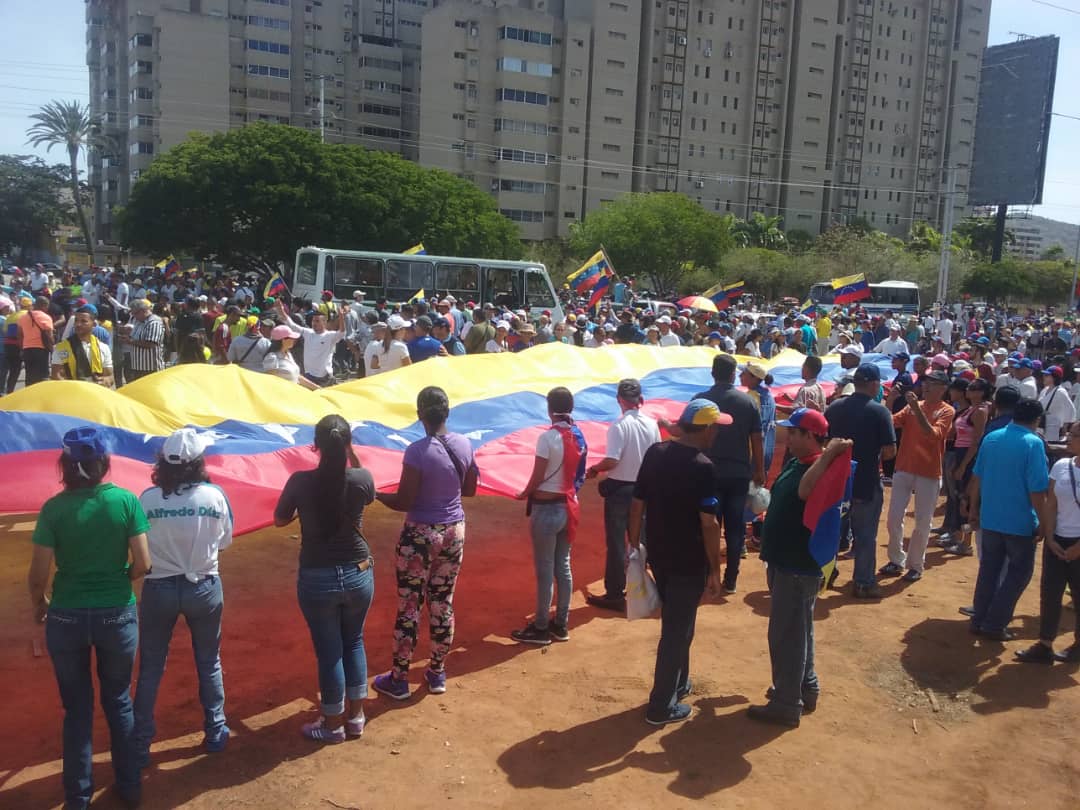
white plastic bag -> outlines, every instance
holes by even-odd
[[[649,618],[659,609],[661,602],[656,584],[646,567],[646,548],[642,542],[638,549],[630,548],[627,560],[627,571],[626,600],[628,620]]]
[[[752,514],[759,515],[767,511],[771,500],[771,493],[767,488],[759,486],[755,483],[751,482],[749,488],[747,499],[747,507]]]

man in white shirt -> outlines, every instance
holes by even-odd
[[[672,322],[669,316],[665,315],[656,320],[660,332],[659,345],[664,347],[671,346],[680,346],[681,342],[678,336],[672,331],[671,326]]]
[[[292,318],[279,299],[277,305],[279,313],[302,335],[303,343],[304,376],[316,385],[325,386],[333,383],[333,357],[337,344],[345,337],[344,307],[336,307],[336,322],[334,331],[327,330],[327,316],[317,310],[312,318],[312,326],[308,327]]]
[[[601,471],[608,474],[599,487],[604,500],[604,517],[606,541],[605,592],[603,596],[588,594],[585,599],[593,606],[625,613],[625,566],[627,535],[634,486],[645,452],[661,440],[657,420],[641,413],[640,408],[644,401],[639,380],[630,378],[619,381],[616,398],[623,414],[608,428],[605,458],[585,471],[588,478],[596,477]]]
[[[947,314],[943,313],[942,317],[936,322],[936,330],[942,341],[947,349],[951,348],[953,340],[954,323]]]
[[[900,336],[900,329],[898,324],[891,322],[889,329],[889,337],[879,342],[874,348],[873,352],[893,356],[902,353],[910,353],[910,348],[905,341]]]
[[[42,265],[38,263],[30,275],[30,288],[32,293],[35,297],[43,295],[49,284],[49,275]]]

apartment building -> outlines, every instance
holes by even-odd
[[[709,210],[745,216],[755,211],[784,217],[785,226],[815,232],[859,217],[894,235],[905,235],[915,219],[940,224],[949,199],[959,217],[965,212],[981,57],[989,26],[990,0],[86,0],[92,111],[101,116],[120,148],[90,163],[98,235],[109,239],[112,207],[125,201],[132,178],[192,129],[218,131],[263,119],[323,130],[327,139],[385,149],[468,178],[490,194],[529,240],[562,236],[588,212],[628,191],[668,190],[687,194]],[[950,169],[956,193],[947,196],[946,167]],[[320,90],[325,93],[324,116],[318,115]]]
[[[1064,252],[1064,257],[1074,259],[1080,252],[1080,226],[1043,217],[1031,215],[1011,215],[1007,217],[1007,228],[1014,234],[1015,244],[1005,246],[1006,250],[1012,255],[1028,260],[1038,260],[1049,250],[1054,247],[1060,247]]]

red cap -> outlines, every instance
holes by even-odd
[[[333,298],[333,292],[328,290],[324,290],[322,293],[322,297],[325,298]]]
[[[815,435],[822,436],[828,435],[829,426],[824,414],[817,410],[806,408],[798,408],[790,415],[789,419],[777,422],[779,426],[790,428],[797,428],[805,430]]]

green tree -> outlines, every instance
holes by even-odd
[[[1066,257],[1065,249],[1060,244],[1055,244],[1044,250],[1040,258],[1045,261],[1063,261]]]
[[[998,263],[983,262],[974,267],[963,285],[963,291],[992,303],[1006,302],[1010,299],[1026,300],[1034,291],[1035,286],[1032,274],[1023,264],[1012,259],[1004,259]]]
[[[908,251],[919,254],[928,253],[940,253],[942,245],[942,234],[932,227],[928,222],[919,220],[912,223],[906,248]]]
[[[100,122],[90,116],[89,109],[82,106],[79,101],[69,102],[52,101],[42,107],[40,111],[30,116],[35,122],[27,132],[30,144],[37,147],[45,144],[49,152],[55,144],[64,147],[68,153],[69,186],[80,226],[85,240],[90,262],[94,263],[94,244],[85,213],[82,190],[79,181],[78,160],[80,152],[110,147],[110,141],[101,134]]]
[[[280,262],[290,265],[298,246],[317,245],[355,249],[400,251],[422,241],[430,254],[518,258],[522,249],[516,226],[500,214],[491,198],[471,184],[440,170],[425,169],[398,156],[350,145],[321,144],[317,135],[290,126],[255,124],[223,134],[192,133],[185,142],[158,157],[133,187],[127,206],[117,214],[122,243],[155,256],[183,252],[232,267],[267,273]]]
[[[39,245],[60,225],[71,221],[72,206],[63,193],[68,184],[68,168],[61,164],[50,166],[39,158],[26,156],[0,155],[0,253],[10,253],[16,248],[31,248]]]
[[[655,294],[666,296],[675,292],[680,278],[688,266],[699,268],[716,268],[721,258],[733,245],[730,216],[722,216],[709,212],[682,194],[655,192],[629,195],[589,213],[583,221],[571,227],[570,248],[579,255],[588,256],[603,245],[619,274],[648,280]]]
[[[790,229],[785,232],[785,240],[788,250],[794,254],[800,254],[805,253],[813,247],[815,236],[805,229]]]
[[[731,232],[736,244],[742,247],[753,247],[775,249],[782,247],[785,241],[785,236],[781,228],[783,220],[781,216],[766,217],[762,212],[753,212],[747,220],[736,219],[731,226]]]
[[[580,266],[583,259],[572,252],[567,241],[562,239],[529,242],[525,247],[523,259],[541,263],[546,266],[553,283],[557,290],[565,281],[566,277]]]
[[[994,217],[967,217],[954,226],[954,235],[958,235],[975,255],[983,259],[989,259],[992,254],[996,231],[996,222]],[[1015,234],[1007,228],[1004,232],[1003,243],[1007,245],[1015,244]]]
[[[803,273],[797,272],[795,260],[785,252],[754,247],[735,250],[725,256],[722,261],[724,278],[734,281],[743,280],[747,291],[765,296],[767,300],[775,300],[786,295],[805,296],[811,282],[806,281]]]

